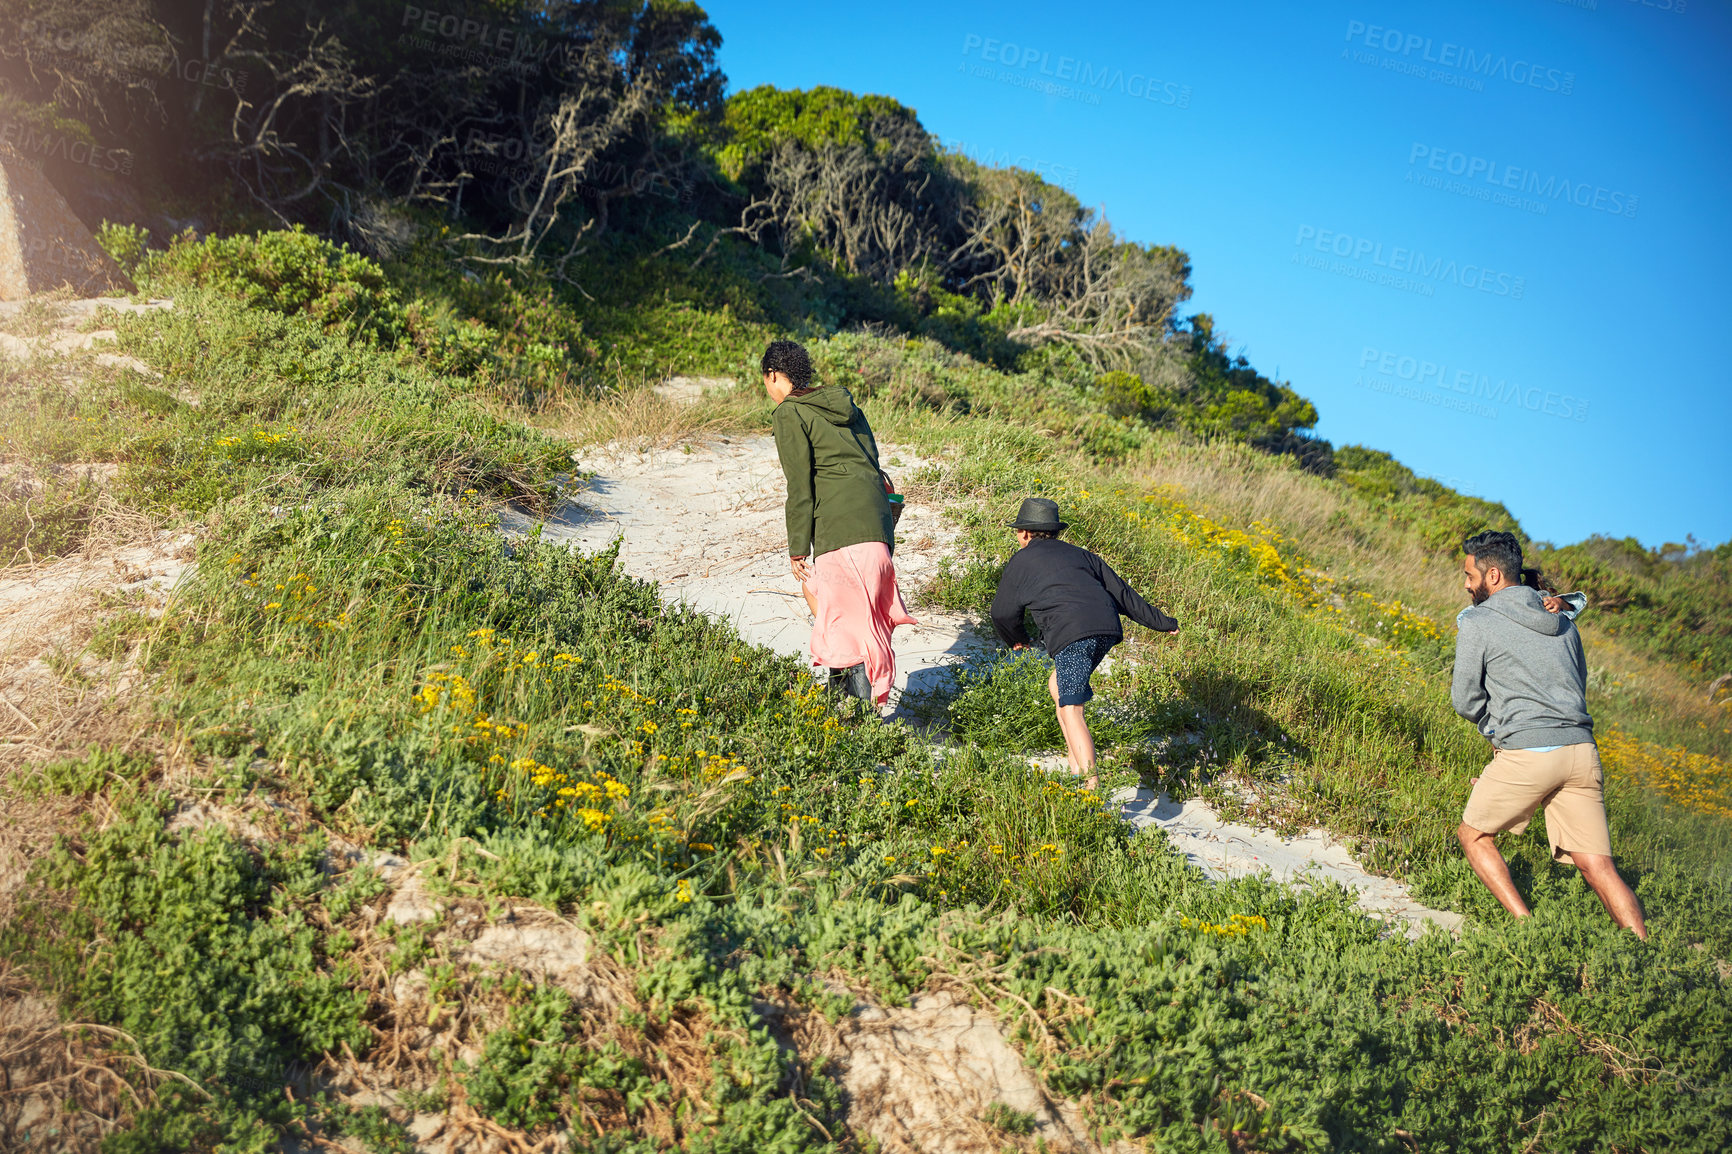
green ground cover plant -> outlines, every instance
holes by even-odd
[[[1362,858],[1471,918],[1462,937],[1389,935],[1339,891],[1203,881],[1153,835],[1133,836],[1074,783],[1031,772],[1025,754],[1051,745],[1043,665],[1031,659],[981,666],[940,703],[962,740],[940,751],[908,727],[851,723],[800,669],[620,573],[614,559],[497,534],[499,503],[548,508],[572,450],[475,382],[439,371],[412,337],[369,341],[306,310],[245,305],[201,271],[175,289],[176,309],[120,322],[121,346],[163,374],[161,388],[97,376],[77,387],[10,375],[0,415],[15,443],[48,443],[59,461],[119,461],[122,498],[202,533],[199,570],[160,618],[119,618],[104,645],[139,644],[161,747],[181,750],[177,781],[135,750],[99,750],[27,773],[32,791],[89,798],[88,815],[37,867],[3,946],[70,1015],[120,1032],[155,1071],[114,1150],[268,1149],[287,1133],[350,1134],[377,1151],[405,1148],[396,1120],[315,1092],[309,1066],[346,1045],[363,1057],[382,1034],[374,965],[463,988],[430,923],[379,930],[380,878],[334,852],[338,842],[407,856],[442,896],[490,911],[515,898],[559,910],[621,968],[634,1007],[607,1033],[566,993],[519,980],[492,991],[506,1008],[473,1060],[451,1063],[451,1094],[503,1125],[606,1151],[863,1149],[831,1070],[777,1039],[787,1021],[947,988],[991,1009],[1051,1091],[1085,1103],[1095,1128],[1173,1150],[1723,1150],[1732,1139],[1732,916],[1722,764],[1705,744],[1669,752],[1636,734],[1608,744],[1614,840],[1655,932],[1649,944],[1614,929],[1577,877],[1547,861],[1537,829],[1514,850],[1514,869],[1537,917],[1510,923],[1472,879],[1448,835],[1484,745],[1447,707],[1448,618],[1314,567],[1277,525],[1225,523],[1188,494],[1137,480],[1176,435],[1104,410],[1060,361],[1002,373],[926,340],[850,334],[814,344],[822,365],[870,403],[879,435],[941,461],[910,487],[945,503],[969,536],[933,597],[978,610],[1010,545],[1001,521],[1028,491],[1059,497],[1073,532],[1185,623],[1178,637],[1128,645],[1093,708],[1120,775],[1246,811],[1238,785],[1256,785],[1274,823],[1320,822],[1361,840]],[[273,819],[257,834],[177,822],[187,776],[206,804]],[[691,1037],[702,1076],[662,1078],[654,1052]],[[714,410],[735,428],[764,429],[768,409],[746,396]],[[695,367],[677,343],[642,362]]]
[[[1209,1149],[1224,1129],[1269,1149],[1322,1148],[1403,1128],[1445,1148],[1492,1148],[1551,1101],[1565,1070],[1592,1093],[1620,1092],[1620,1110],[1566,1116],[1564,1130],[1589,1146],[1662,1130],[1706,1150],[1725,1137],[1700,1120],[1723,1116],[1725,993],[1683,910],[1676,928],[1648,889],[1660,945],[1646,947],[1606,927],[1583,889],[1558,876],[1537,879],[1538,926],[1489,921],[1458,946],[1439,934],[1415,946],[1382,936],[1339,894],[1296,895],[1261,882],[1209,887],[1149,839],[1132,839],[1071,788],[1030,775],[1011,758],[950,757],[928,773],[893,729],[845,730],[789,663],[746,649],[705,619],[662,611],[650,589],[615,574],[609,562],[531,544],[465,580],[499,545],[460,512],[395,534],[376,514],[367,553],[401,552],[395,582],[357,569],[355,547],[305,524],[265,522],[238,544],[275,567],[229,566],[206,580],[154,657],[189,683],[181,726],[215,757],[260,758],[271,767],[226,783],[232,795],[268,787],[337,830],[374,829],[382,843],[442,859],[455,839],[474,839],[452,880],[588,912],[587,923],[621,947],[648,924],[663,933],[662,954],[636,980],[666,1012],[694,1002],[718,1020],[761,1031],[750,997],[769,989],[797,999],[812,973],[837,968],[893,999],[953,972],[1009,1006],[1034,1003],[1022,1040],[1061,1093],[1111,1092],[1103,1121],[1181,1148]],[[234,1065],[224,1053],[191,1062],[150,1033],[168,1003],[210,1031],[212,1003],[238,1002],[252,1068],[269,1070],[332,1043],[322,1029],[360,1029],[341,958],[318,958],[344,939],[338,926],[284,940],[307,976],[284,992],[239,978],[260,968],[249,943],[290,915],[261,904],[333,900],[313,842],[259,875],[229,835],[165,836],[162,811],[146,807],[46,866],[42,881],[81,892],[96,924],[66,926],[53,942],[102,933],[117,944],[110,983],[168,970],[180,986],[134,1004],[80,1003],[131,1032],[157,1063],[206,1079]],[[559,1121],[579,1087],[617,1091],[646,1110],[654,1089],[628,1059],[584,1050],[565,995],[530,994],[466,1078],[472,1101],[508,1124],[531,1129]],[[780,1086],[788,1059],[766,1042],[717,1050],[731,1072],[711,1101],[715,1150],[742,1141],[815,1145],[805,1119],[753,1087]],[[236,1143],[284,1118],[187,1097],[150,1122],[178,1141],[219,1134]],[[1605,1060],[1579,1056],[1582,1036],[1640,1058],[1657,1097],[1619,1090]],[[560,746],[592,696],[617,696],[594,744]],[[1463,1083],[1459,1071],[1498,1030],[1497,1074]],[[372,608],[342,631],[323,626],[319,597]],[[136,877],[199,900],[158,912]],[[430,657],[480,660],[466,673],[427,678]],[[723,691],[703,726],[684,710]],[[188,948],[221,964],[165,966]],[[545,693],[554,677],[573,679],[572,692]],[[1511,989],[1510,955],[1529,963]]]

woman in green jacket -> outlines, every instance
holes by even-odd
[[[772,428],[788,488],[785,512],[791,568],[815,616],[810,649],[813,665],[829,668],[832,684],[881,705],[886,701],[896,672],[891,637],[896,626],[917,624],[902,602],[891,558],[894,521],[871,427],[844,387],[813,387],[810,360],[803,347],[792,341],[774,341],[766,349],[761,364],[765,388],[776,407]]]

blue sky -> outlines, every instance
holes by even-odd
[[[772,0],[723,0],[705,6],[725,39],[720,60],[734,91],[765,83],[793,89],[825,84],[892,96],[913,107],[936,137],[983,160],[1037,169],[1105,212],[1126,237],[1183,247],[1193,259],[1193,301],[1261,371],[1286,379],[1319,406],[1323,437],[1387,450],[1419,473],[1507,504],[1533,536],[1560,544],[1596,533],[1661,541],[1731,539],[1728,271],[1732,269],[1732,12],[1724,0],[1494,0],[1450,5],[1414,2],[992,4],[878,3],[837,7]]]

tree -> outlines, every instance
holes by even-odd
[[[1138,365],[1158,356],[1172,329],[1174,307],[1191,295],[1180,269],[1188,271],[1188,264],[1175,258],[1176,250],[1146,247],[1118,239],[1104,216],[1088,231],[1082,243],[1065,252],[1052,271],[1053,284],[1041,300],[1041,318],[1010,329],[1011,339],[1037,339],[1069,345],[1095,367]]]
[[[206,0],[194,5],[127,0],[10,0],[13,15],[32,33],[3,73],[7,92],[51,100],[122,140],[142,139],[170,182],[207,191],[219,165],[265,217],[281,223],[306,223],[376,250],[389,247],[391,206],[425,204],[466,220],[458,256],[486,263],[522,264],[558,241],[557,272],[590,235],[606,230],[614,205],[647,190],[689,186],[701,170],[691,146],[677,129],[718,116],[723,79],[714,62],[720,38],[701,9],[687,0],[557,3],[547,0],[451,0],[432,9],[358,2],[322,4],[301,0]]]
[[[1044,300],[1060,294],[1062,282],[1075,277],[1062,269],[1092,236],[1093,212],[1082,207],[1072,194],[1023,169],[985,167],[959,154],[946,155],[947,167],[964,192],[954,227],[959,238],[945,258],[945,271],[958,292],[985,289],[995,300],[1015,306],[1031,299]]]
[[[716,228],[697,262],[711,254],[722,236],[735,235],[780,249],[786,271],[808,245],[837,267],[888,285],[904,270],[933,262],[943,248],[942,229],[955,210],[950,186],[937,162],[936,145],[911,110],[886,97],[860,96],[824,86],[807,91],[785,91],[765,86],[730,97],[711,149],[719,170],[743,195],[736,225]]]

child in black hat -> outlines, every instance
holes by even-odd
[[[1100,556],[1057,539],[1067,525],[1059,519],[1057,503],[1046,498],[1027,498],[1009,527],[1015,530],[1019,549],[1003,569],[991,610],[995,630],[1006,644],[1019,650],[1031,642],[1022,622],[1025,609],[1032,613],[1046,650],[1056,661],[1048,686],[1066,742],[1071,773],[1086,776],[1086,788],[1096,789],[1093,741],[1084,717],[1084,706],[1093,696],[1089,678],[1113,645],[1122,640],[1121,614],[1155,631],[1177,632],[1178,623],[1134,592]]]

